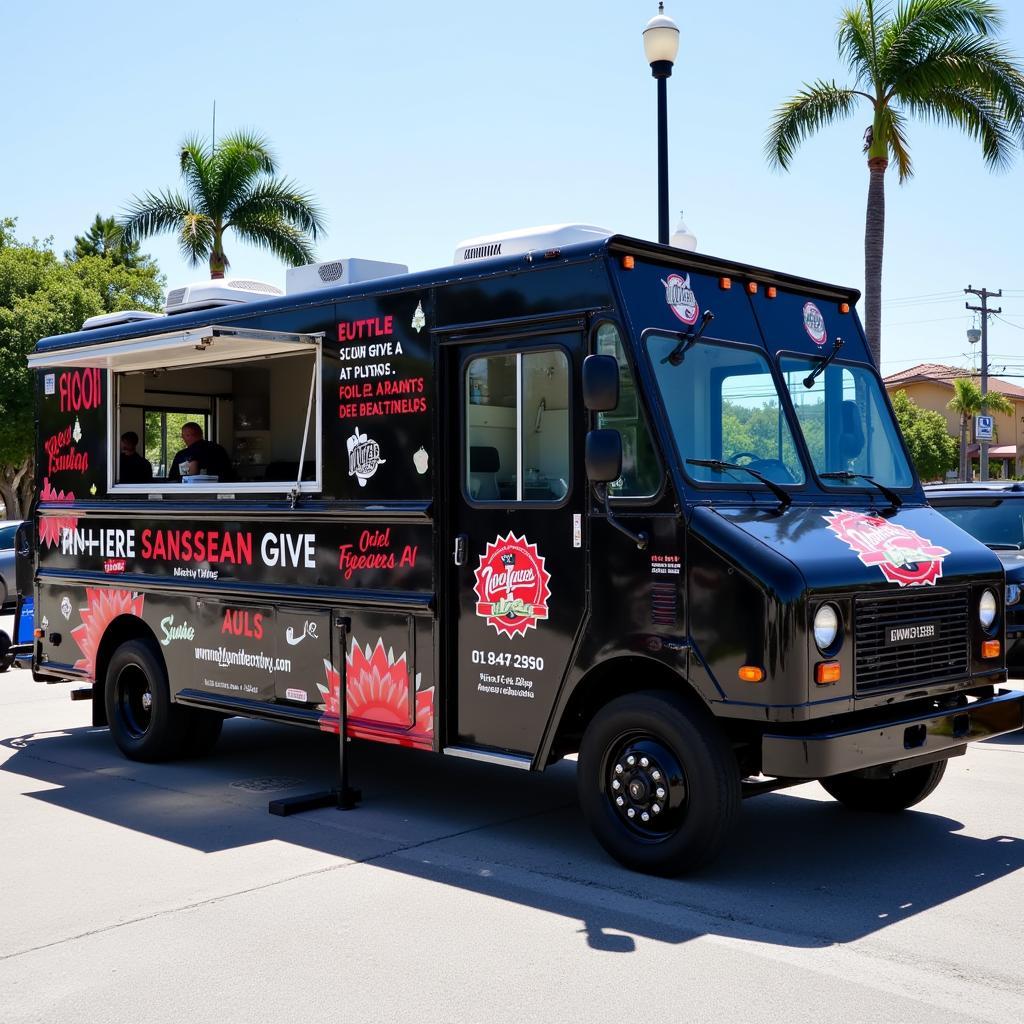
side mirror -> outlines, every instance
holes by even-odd
[[[618,362],[615,357],[608,355],[589,355],[584,360],[582,370],[582,384],[584,405],[591,412],[607,412],[615,409],[619,402],[620,379]]]
[[[610,429],[596,429],[588,432],[586,436],[585,453],[585,466],[588,477],[592,483],[609,483],[619,478],[622,471],[623,450],[621,436],[618,430]]]

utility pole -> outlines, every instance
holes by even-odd
[[[976,289],[970,286],[963,292],[980,297],[981,306],[975,306],[965,303],[966,309],[981,314],[981,391],[984,410],[984,401],[988,393],[988,354],[987,335],[988,315],[1002,313],[1002,307],[990,310],[988,306],[988,298],[998,298],[1002,296],[1002,290],[990,291],[986,288]],[[989,440],[979,439],[980,451],[980,477],[983,482],[989,480],[988,449]]]

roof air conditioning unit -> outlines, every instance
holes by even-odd
[[[286,271],[286,294],[292,294],[408,274],[408,265],[356,258],[348,258],[291,268]]]
[[[98,315],[87,318],[82,325],[82,330],[88,330],[109,327],[150,320],[163,318],[164,314],[149,311],[133,310],[122,310]]]
[[[607,229],[590,225],[572,224],[563,224],[533,227],[471,238],[458,243],[453,263],[459,264],[483,259],[557,249],[571,244],[606,239],[615,233]]]
[[[280,296],[284,294],[279,287],[262,282],[238,278],[204,280],[169,290],[165,304],[165,312],[170,315],[204,309],[226,306],[254,301],[258,299]]]

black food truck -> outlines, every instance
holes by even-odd
[[[37,379],[39,503],[22,546],[21,641],[39,681],[74,680],[127,758],[151,761],[198,753],[214,744],[225,716],[244,715],[320,730],[348,736],[535,771],[577,753],[580,805],[609,854],[637,870],[674,874],[711,860],[725,843],[744,796],[812,779],[849,807],[894,811],[923,800],[968,743],[1021,728],[1024,694],[1005,690],[1004,575],[997,557],[927,505],[854,313],[855,291],[575,225],[478,238],[459,247],[454,266],[418,274],[354,259],[290,271],[288,294],[248,281],[209,282],[169,293],[167,314],[41,340],[30,360]],[[153,472],[138,479],[139,454]]]

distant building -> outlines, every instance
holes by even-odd
[[[925,363],[884,377],[884,384],[890,396],[900,390],[905,390],[910,398],[920,407],[938,412],[945,417],[950,434],[959,441],[960,434],[960,417],[946,406],[953,395],[955,379],[969,377],[980,385],[980,379],[976,373],[964,368],[941,364]],[[1024,388],[990,375],[988,381],[989,390],[999,392],[1014,404],[1013,416],[995,413],[995,437],[989,446],[990,472],[992,476],[1009,476],[1021,476],[1024,457]],[[973,460],[978,458],[979,445],[973,441],[973,423],[969,429],[969,452]]]

